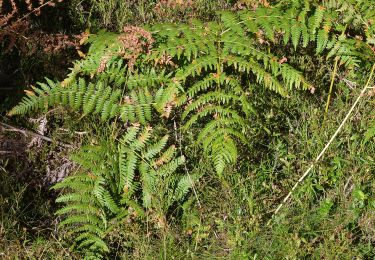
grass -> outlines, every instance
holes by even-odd
[[[5,259],[60,259],[72,256],[69,252],[68,248],[57,235],[57,223],[53,213],[54,207],[53,197],[49,191],[44,187],[35,182],[36,176],[28,176],[29,180],[24,180],[25,176],[19,175],[32,175],[33,171],[27,171],[28,167],[33,167],[33,165],[20,163],[15,164],[10,161],[0,159],[0,253],[0,258]],[[13,168],[11,174],[8,170],[11,165],[18,165],[16,169]],[[19,163],[21,158],[17,158]],[[33,182],[29,181],[34,178]]]
[[[204,0],[188,1],[176,1],[172,0],[154,1],[133,1],[127,0],[123,1],[111,0],[101,0],[83,1],[73,0],[70,5],[71,13],[74,21],[80,26],[91,29],[95,31],[99,28],[105,28],[112,31],[121,31],[126,25],[131,24],[141,25],[158,22],[182,22],[191,19],[198,18],[208,20],[214,17],[217,10],[220,10],[233,8],[236,1],[223,0],[213,1]],[[257,1],[248,1],[251,2],[259,2]]]
[[[368,99],[362,103],[350,125],[348,125],[310,177],[306,179],[269,227],[266,224],[275,208],[326,142],[344,116],[352,100],[350,96],[345,100],[336,100],[328,116],[327,128],[322,129],[320,123],[324,115],[324,111],[310,103],[298,107],[300,111],[297,118],[289,118],[292,127],[286,136],[278,136],[269,144],[271,152],[257,164],[249,163],[247,171],[235,169],[226,173],[226,186],[218,180],[207,180],[199,186],[203,208],[202,221],[195,232],[198,234],[199,228],[205,229],[204,239],[199,241],[198,255],[214,257],[235,257],[243,256],[275,259],[312,257],[317,258],[333,259],[337,257],[347,259],[352,257],[367,258],[374,256],[373,244],[375,237],[370,223],[374,223],[374,195],[373,190],[374,146],[363,146],[361,136],[365,130],[358,122],[364,124],[371,112]],[[297,99],[292,102],[305,103]]]

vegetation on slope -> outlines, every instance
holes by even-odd
[[[233,3],[222,1],[143,1],[139,3],[94,0],[66,3],[62,5],[75,19],[75,28],[90,27],[73,44],[81,58],[75,60],[64,78],[54,75],[25,90],[26,96],[3,116],[1,120],[26,120],[29,115],[37,115],[38,132],[51,136],[50,143],[42,143],[35,138],[26,154],[19,148],[1,158],[1,200],[0,253],[6,257],[77,258],[244,258],[370,258],[374,256],[375,233],[374,160],[374,91],[373,86],[375,13],[371,1],[276,1],[238,1]],[[14,141],[18,133],[0,133],[0,139],[7,152],[15,147],[25,147],[28,140]],[[358,96],[359,102],[319,162],[313,161],[337,130]],[[292,195],[279,211],[275,211],[290,190]],[[302,179],[300,178],[312,164],[312,171]]]

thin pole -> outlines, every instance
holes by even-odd
[[[314,161],[305,172],[294,185],[290,191],[287,195],[279,205],[275,211],[272,217],[274,217],[288,200],[292,194],[293,192],[298,186],[308,175],[317,162],[321,159],[324,154],[336,137],[343,127],[360,100],[361,99],[368,88],[369,85],[374,72],[375,67],[375,63],[374,63],[371,70],[370,75],[367,82],[365,86],[362,90],[352,106],[343,120],[337,129],[323,149],[319,154]]]

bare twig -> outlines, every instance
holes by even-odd
[[[9,129],[12,131],[18,132],[23,134],[27,136],[31,136],[39,138],[45,141],[53,143],[54,142],[58,143],[59,145],[63,147],[70,148],[73,146],[68,144],[67,144],[57,141],[45,136],[34,132],[26,129],[21,129],[17,127],[11,125],[5,124],[7,123],[0,122],[0,125],[4,127],[5,128]]]
[[[341,79],[349,88],[353,90],[356,86],[357,84],[358,83],[354,82],[342,77],[340,77],[340,81]]]
[[[343,127],[360,100],[364,95],[364,94],[368,88],[369,85],[374,72],[375,67],[375,63],[374,63],[371,70],[368,80],[366,84],[362,90],[352,106],[343,120],[331,138],[320,153],[305,172],[294,185],[288,194],[279,205],[275,211],[273,215],[273,217],[278,213],[283,206],[288,200],[292,194],[293,192],[303,180],[307,177],[309,173],[315,165],[322,157],[331,144]]]

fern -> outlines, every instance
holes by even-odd
[[[59,196],[56,201],[62,203],[66,203],[66,206],[57,211],[56,214],[66,216],[59,226],[65,226],[74,236],[74,242],[78,248],[85,247],[90,248],[89,254],[102,255],[110,250],[104,240],[105,234],[108,227],[107,220],[109,213],[117,213],[119,209],[111,206],[114,200],[110,194],[105,190],[106,182],[105,176],[106,172],[101,171],[105,168],[105,161],[102,157],[105,152],[104,147],[90,149],[90,147],[84,147],[81,152],[72,157],[76,162],[81,164],[82,170],[76,175],[66,178],[61,182],[54,185],[53,189],[68,189],[69,193]]]
[[[317,29],[319,28],[323,20],[324,12],[325,12],[325,8],[322,6],[317,6],[315,10],[315,12],[311,19],[313,20],[312,25],[310,29],[311,34],[315,34]]]
[[[99,257],[110,251],[106,239],[106,237],[114,220],[119,221],[128,215],[128,207],[140,207],[135,204],[143,205],[147,210],[160,208],[160,202],[165,201],[162,207],[165,213],[172,204],[183,199],[194,183],[190,177],[176,173],[177,169],[185,161],[184,157],[175,157],[175,147],[171,146],[163,152],[168,142],[168,136],[164,136],[154,143],[151,128],[147,127],[131,126],[119,140],[117,149],[114,149],[113,145],[104,143],[100,146],[93,147],[89,146],[81,148],[80,152],[72,156],[73,160],[81,166],[78,174],[69,177],[54,185],[53,189],[63,189],[68,191],[58,197],[56,201],[66,205],[55,213],[65,217],[59,226],[65,226],[74,237],[75,247],[86,251],[87,256],[93,255]],[[114,167],[117,163],[119,167]],[[160,193],[161,188],[164,192]]]
[[[129,206],[142,214],[156,214],[155,219],[166,219],[167,212],[174,203],[183,201],[198,176],[181,174],[178,169],[185,161],[184,156],[177,156],[175,146],[169,145],[168,133],[161,137],[152,130],[152,126],[171,123],[170,116],[180,120],[181,130],[195,134],[196,142],[211,161],[217,174],[222,175],[227,166],[235,164],[238,159],[240,147],[250,145],[251,140],[248,133],[252,127],[253,114],[254,88],[263,87],[286,97],[296,90],[311,88],[302,73],[271,52],[272,48],[287,45],[296,50],[301,47],[314,50],[316,55],[324,55],[328,59],[338,57],[343,67],[354,68],[366,60],[373,62],[374,58],[370,45],[374,43],[374,26],[366,22],[374,17],[370,11],[356,11],[354,1],[332,0],[319,5],[308,1],[291,1],[284,5],[272,8],[258,7],[255,11],[221,12],[219,21],[204,23],[196,19],[188,24],[161,24],[150,27],[155,41],[154,48],[140,56],[131,66],[121,51],[123,47],[119,39],[119,34],[102,31],[88,37],[86,44],[90,45],[89,50],[84,58],[75,62],[70,74],[62,82],[55,82],[49,79],[28,91],[26,97],[10,111],[9,115],[21,115],[63,105],[80,117],[93,115],[105,122],[118,122],[110,141],[97,146],[81,147],[78,153],[71,156],[79,169],[76,174],[55,185],[54,189],[64,190],[56,201],[65,205],[55,213],[63,217],[61,224],[73,234],[75,246],[86,252],[88,257],[103,257],[110,249],[107,236],[115,224],[121,222],[130,214]],[[348,28],[353,32],[365,28],[365,40],[358,41],[345,34]],[[373,126],[367,135],[369,141],[373,133]],[[116,133],[123,133],[118,139]],[[370,6],[359,7],[366,10]]]
[[[34,87],[32,91],[28,91],[27,96],[7,114],[12,115],[19,115],[24,114],[42,109],[47,109],[54,106],[63,105],[69,107],[75,111],[81,111],[83,116],[91,114],[99,115],[102,121],[107,121],[113,118],[117,117],[121,118],[123,122],[138,122],[145,124],[151,120],[151,113],[153,105],[159,109],[164,105],[160,103],[154,103],[154,99],[147,88],[139,88],[128,92],[129,96],[122,97],[122,91],[119,89],[113,89],[102,81],[100,81],[96,84],[92,83],[87,83],[82,77],[76,81],[71,83],[70,87],[64,87],[59,83],[55,83],[46,78],[47,84],[43,83],[39,83],[39,88]],[[166,100],[171,98],[166,94]]]
[[[160,190],[158,186],[163,185],[164,189],[168,190],[168,193],[173,193],[173,189],[169,188],[166,179],[174,179],[178,180],[179,176],[173,174],[179,166],[186,160],[182,157],[174,158],[175,148],[173,145],[163,153],[161,152],[167,144],[168,136],[165,136],[155,143],[150,142],[152,129],[148,128],[140,129],[139,127],[133,126],[128,129],[126,134],[119,140],[119,172],[118,189],[126,198],[133,196],[136,190],[140,188],[134,180],[138,172],[142,181],[143,204],[146,209],[153,207],[158,203],[153,203],[152,198],[157,197]],[[191,188],[192,182],[189,186],[184,188],[188,189]]]
[[[308,89],[308,84],[301,74],[290,66],[276,62],[278,59],[258,47],[256,42],[246,34],[246,28],[241,22],[240,17],[245,18],[244,14],[240,16],[227,12],[222,12],[220,23],[212,22],[204,24],[196,21],[189,26],[183,25],[169,26],[159,25],[152,28],[160,39],[160,43],[149,58],[156,62],[166,56],[176,59],[181,65],[173,75],[173,81],[179,86],[183,86],[184,92],[179,99],[178,105],[184,107],[182,118],[185,130],[204,122],[204,126],[198,138],[203,147],[206,154],[211,157],[218,175],[222,173],[226,165],[235,163],[238,153],[236,139],[247,145],[248,141],[244,134],[249,128],[249,124],[245,120],[253,111],[247,92],[249,90],[242,82],[249,84],[253,81],[283,95],[287,95],[289,89],[298,88]],[[265,23],[260,25],[266,35],[270,35],[274,27]],[[264,10],[264,15],[268,14],[268,10]]]
[[[316,49],[316,54],[320,54],[325,51],[330,54],[326,58],[337,57],[341,60],[341,64],[351,69],[358,66],[361,61],[373,60],[373,56],[368,45],[374,44],[374,36],[375,26],[367,21],[374,19],[374,13],[369,5],[368,1],[352,1],[332,0],[324,2],[321,6],[314,4],[309,1],[291,1],[291,3],[277,8],[258,8],[255,12],[247,11],[243,12],[239,15],[240,19],[239,23],[244,24],[247,31],[254,35],[261,30],[264,31],[264,37],[268,40],[275,42],[280,32],[282,33],[282,40],[285,45],[291,42],[295,50],[298,46],[306,47],[311,43],[315,43]],[[362,52],[355,52],[353,49],[355,45],[348,39],[337,39],[340,34],[344,34],[347,27],[360,33],[365,32],[366,38],[364,41],[357,41],[357,48],[361,48]]]
[[[315,5],[307,1],[293,1],[287,6],[276,8],[259,7],[254,11],[243,11],[237,14],[229,12],[220,12],[221,21],[204,23],[196,19],[189,24],[162,24],[152,26],[153,36],[156,40],[156,47],[140,61],[141,66],[130,71],[120,53],[121,44],[117,34],[105,32],[101,32],[88,38],[87,43],[91,45],[87,57],[76,63],[69,77],[60,83],[54,83],[49,80],[45,83],[40,83],[20,104],[10,111],[10,115],[22,114],[62,104],[68,106],[76,111],[83,111],[83,115],[98,114],[103,121],[119,118],[124,122],[147,124],[153,120],[153,108],[163,117],[168,118],[177,104],[184,109],[182,119],[186,129],[202,123],[214,131],[223,133],[219,140],[241,140],[239,133],[245,133],[250,126],[243,123],[253,110],[247,93],[251,90],[246,86],[260,85],[285,96],[294,89],[306,89],[310,87],[300,72],[271,53],[259,42],[270,41],[274,44],[278,43],[279,33],[283,34],[283,44],[291,43],[295,49],[300,46],[307,47],[311,42],[316,44],[316,55],[325,52],[328,58],[339,57],[342,65],[353,68],[368,57],[369,48],[361,47],[361,51],[357,51],[352,40],[345,37],[345,30],[336,25],[335,21],[351,5],[326,3],[322,5]],[[223,150],[211,145],[206,145],[205,153],[213,158],[220,158],[215,153]],[[166,60],[175,65],[172,70],[157,65]],[[232,150],[232,155],[225,162],[234,162],[236,150]],[[84,79],[88,76],[92,79],[88,85]],[[232,121],[230,125],[221,122]],[[217,124],[209,124],[213,119]],[[341,37],[336,34],[340,29]],[[207,132],[205,126],[202,132]]]

